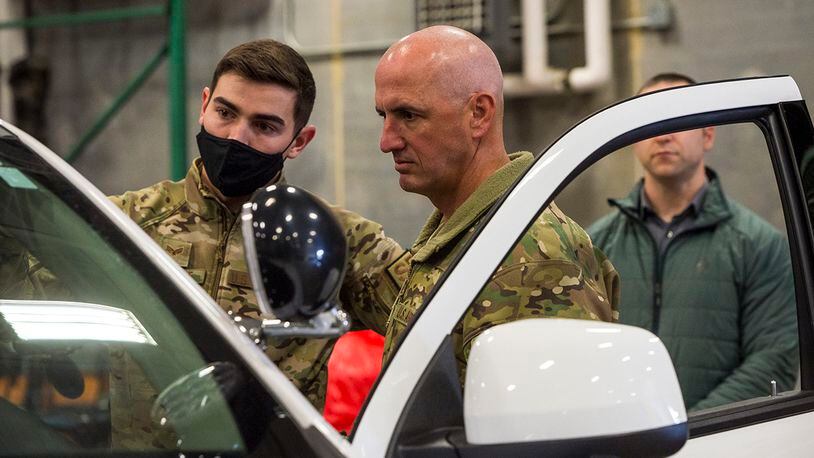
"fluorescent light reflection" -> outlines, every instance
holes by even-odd
[[[40,301],[0,300],[0,312],[21,340],[73,340],[86,341],[129,342],[156,345],[153,339],[131,312],[113,307],[97,304],[61,301]]]
[[[584,330],[588,333],[593,333],[612,334],[616,334],[621,333],[621,329],[609,328],[588,328]]]

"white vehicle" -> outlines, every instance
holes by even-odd
[[[0,348],[0,455],[43,455],[290,456],[663,456],[677,453],[681,456],[806,456],[814,449],[814,395],[814,320],[814,234],[810,217],[814,200],[814,129],[798,88],[791,77],[769,77],[686,86],[639,96],[606,108],[578,124],[546,150],[491,211],[484,225],[436,287],[405,333],[392,360],[384,367],[350,438],[337,433],[262,352],[172,260],[83,177],[34,139],[0,121]],[[698,127],[754,122],[764,136],[784,215],[794,273],[799,322],[800,388],[687,415],[670,358],[659,339],[646,330],[609,323],[563,320],[527,320],[493,327],[478,338],[469,359],[465,389],[460,388],[448,335],[492,273],[541,210],[582,171],[618,149],[651,136]],[[40,293],[36,302],[8,286],[22,266],[14,263],[20,253],[36,261],[23,266],[27,274],[41,265],[48,275],[29,287]],[[145,411],[163,427],[140,432],[147,442],[119,441],[122,422]],[[71,285],[71,296],[60,296],[59,284]],[[260,331],[280,326],[269,322]]]

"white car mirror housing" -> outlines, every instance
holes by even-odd
[[[491,327],[474,340],[469,357],[464,392],[464,417],[466,440],[469,444],[504,444],[529,442],[558,444],[556,449],[573,451],[569,444],[607,453],[617,450],[629,455],[632,446],[644,455],[667,455],[677,452],[687,440],[687,416],[681,392],[670,357],[659,338],[644,329],[623,325],[583,320],[559,319],[528,319]]]

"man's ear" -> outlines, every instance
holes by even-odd
[[[482,138],[490,130],[496,111],[496,103],[495,99],[491,94],[485,93],[479,93],[470,98],[470,105],[471,115],[470,126],[473,138]]]
[[[202,91],[202,103],[200,112],[199,117],[199,125],[203,125],[204,112],[209,102],[210,94],[210,90],[208,87],[204,87]]]
[[[285,154],[287,159],[293,159],[297,157],[313,139],[316,134],[316,127],[313,125],[307,125],[302,128],[294,141]]]
[[[704,127],[703,130],[703,142],[704,152],[709,151],[713,149],[715,138],[716,132],[715,127]]]

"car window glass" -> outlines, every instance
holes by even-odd
[[[771,395],[774,381],[778,393],[798,388],[798,343],[794,283],[786,228],[777,183],[762,130],[750,123],[693,130],[655,137],[611,153],[585,170],[561,191],[554,201],[566,213],[589,232],[593,242],[610,260],[620,275],[621,298],[618,310],[620,322],[650,329],[662,339],[673,360],[689,414]],[[700,158],[707,165],[700,188],[688,177]],[[669,190],[681,189],[679,185],[700,190],[682,201],[669,198]],[[643,186],[642,176],[657,186]],[[703,146],[711,131],[712,141]]]
[[[90,224],[81,211],[82,205],[52,191],[52,180],[59,180],[48,167],[11,138],[0,142],[0,392],[1,454],[79,453],[104,450],[232,451],[245,449],[236,423],[217,387],[208,382],[207,371],[220,370],[221,366],[210,366],[149,282],[136,271],[130,261],[102,236],[94,224],[111,224],[105,220]],[[182,390],[167,390],[190,374],[200,374]],[[161,394],[174,404],[161,405],[155,402]]]

